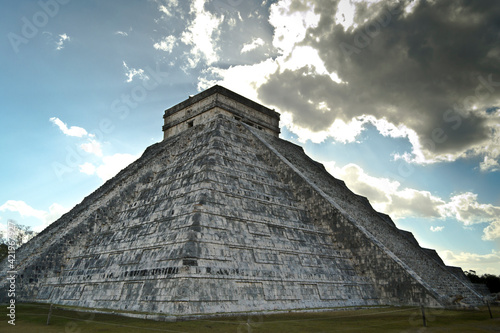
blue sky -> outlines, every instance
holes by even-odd
[[[9,218],[40,231],[84,198],[129,163],[140,156],[147,146],[162,140],[162,111],[217,83],[281,112],[282,137],[303,146],[311,157],[323,163],[334,176],[344,180],[354,192],[368,197],[375,209],[390,214],[400,228],[412,231],[422,246],[437,249],[446,263],[479,272],[500,274],[500,63],[500,41],[499,10],[493,1],[474,2],[447,0],[424,1],[304,0],[245,1],[239,0],[152,0],[146,1],[18,0],[2,4],[0,55],[2,116],[1,131],[0,227],[4,229]]]

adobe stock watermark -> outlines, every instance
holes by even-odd
[[[491,73],[485,79],[482,75],[477,77],[479,83],[474,90],[474,93],[465,97],[443,113],[442,118],[444,122],[450,125],[445,128],[441,127],[434,128],[431,132],[430,137],[420,139],[421,149],[431,151],[435,150],[437,145],[445,143],[449,138],[448,134],[450,130],[457,131],[463,123],[463,121],[469,117],[474,107],[490,97],[500,85],[500,81],[494,81]],[[391,173],[386,174],[386,176],[398,181],[401,183],[406,178],[410,177],[415,171],[415,167],[409,163],[401,162],[398,167],[398,175]]]
[[[140,104],[146,100],[148,93],[156,89],[162,84],[167,82],[168,72],[162,72],[157,62],[155,71],[148,66],[144,70],[148,78],[141,81],[143,82],[132,87],[128,93],[124,93],[120,97],[113,100],[110,105],[110,110],[113,115],[122,121],[128,117],[132,110],[137,108]],[[66,146],[66,155],[63,163],[57,161],[52,163],[52,168],[59,181],[62,181],[65,174],[70,173],[79,168],[84,162],[86,153],[81,147],[81,145],[75,144],[75,146]],[[116,128],[116,119],[113,120],[112,117],[104,117],[99,122],[98,128],[91,131],[93,135],[92,139],[100,142],[104,141],[104,137],[111,134]]]
[[[17,235],[18,231],[17,226],[13,221],[9,220],[7,228],[7,243],[8,249],[7,266],[8,270],[6,273],[6,280],[8,281],[8,285],[7,296],[9,300],[7,308],[8,311],[7,316],[9,319],[8,324],[15,326],[16,316],[16,283],[17,271],[15,270],[16,264],[16,260],[15,253],[17,245],[16,243]]]
[[[50,19],[55,17],[59,13],[61,6],[70,2],[70,0],[41,0],[37,2],[40,10],[36,12],[29,18],[24,15],[21,19],[22,25],[20,30],[20,34],[12,32],[8,32],[7,36],[12,48],[15,53],[19,53],[21,44],[28,44],[30,40],[36,37],[39,33],[40,29],[44,27],[49,23]]]

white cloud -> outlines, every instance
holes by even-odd
[[[128,36],[128,33],[123,31],[116,31],[115,34],[117,35],[124,36],[124,37]]]
[[[394,158],[421,165],[452,161],[472,156],[485,156],[479,167],[482,172],[500,172],[500,125],[498,120],[500,112],[493,112],[480,118],[488,120],[488,128],[492,129],[487,144],[483,140],[475,146],[463,145],[464,149],[442,149],[444,145],[433,141],[434,137],[426,139],[422,132],[423,125],[423,121],[395,116],[403,113],[394,104],[379,104],[371,116],[355,117],[350,118],[341,102],[343,96],[337,96],[338,101],[316,99],[310,102],[316,114],[311,114],[309,119],[326,119],[320,124],[332,124],[327,128],[306,128],[308,121],[303,121],[302,127],[297,117],[298,113],[307,111],[301,109],[292,116],[293,106],[287,110],[283,101],[276,101],[282,104],[282,108],[268,103],[262,103],[276,108],[282,115],[282,124],[297,136],[300,142],[310,141],[317,143],[330,137],[339,142],[353,142],[364,129],[363,125],[369,122],[376,126],[380,133],[391,138],[406,138],[412,146],[411,151],[401,154],[395,154]],[[261,102],[256,91],[272,77],[286,70],[294,72],[304,68],[308,68],[304,76],[316,78],[319,86],[329,77],[333,83],[349,85],[349,82],[342,82],[335,72],[328,72],[319,52],[320,48],[302,43],[309,32],[319,29],[320,14],[314,12],[315,1],[306,1],[280,0],[270,7],[269,23],[274,27],[273,45],[279,52],[278,56],[257,64],[231,67],[227,69],[212,68],[204,74],[218,73],[218,79],[201,77],[199,87],[212,83],[233,82],[228,87],[238,86],[238,91],[245,91],[245,95]],[[335,19],[347,29],[351,29],[364,22],[371,20],[385,8],[383,3],[379,1],[353,0],[341,0]],[[456,132],[445,128],[447,137],[446,145],[455,146],[449,142],[455,142]],[[253,70],[265,80],[249,79],[240,75],[243,71],[253,77]],[[242,52],[252,50],[258,43],[252,42],[243,46]],[[414,9],[410,2],[406,7],[406,13],[411,13]],[[190,62],[195,67],[198,62],[194,57]],[[462,128],[466,127],[465,123],[466,117],[462,117]],[[327,98],[330,91],[323,89]],[[261,66],[270,62],[273,66]],[[321,22],[327,26],[332,24],[327,22]],[[309,79],[303,82],[314,82]],[[320,1],[315,5],[320,7]],[[343,113],[348,118],[342,118]],[[437,151],[434,146],[442,150]],[[279,79],[276,85],[280,86]]]
[[[442,226],[435,226],[437,227],[431,226],[430,229],[433,232],[437,232],[441,231],[446,227]]]
[[[139,158],[139,155],[125,154],[115,153],[117,154],[102,157],[102,153],[100,150],[98,153],[91,150],[96,148],[91,147],[89,151],[101,157],[100,162],[94,163],[86,162],[78,166],[80,172],[89,175],[97,175],[102,181],[106,181],[116,175],[120,171],[138,158]]]
[[[409,217],[414,217],[437,218],[441,217],[439,208],[445,203],[442,199],[432,195],[430,192],[406,188],[400,189],[400,183],[386,178],[379,178],[368,175],[362,168],[355,164],[350,163],[342,168],[338,168],[329,164],[324,165],[330,173],[336,177],[345,181],[347,185],[353,192],[367,197],[375,209],[390,215],[395,219],[399,219]]]
[[[375,17],[379,12],[377,8],[373,8],[373,5],[384,3],[379,0],[340,0],[337,6],[337,11],[335,15],[335,23],[343,26],[345,31],[351,28],[355,28],[359,25],[355,22],[356,10],[356,5],[358,4],[367,5],[367,10],[364,10],[365,14],[368,13],[371,17]],[[410,13],[416,4],[415,2],[409,0],[408,4],[401,3],[402,5],[406,5],[405,10],[406,13]],[[369,18],[364,18],[365,21]],[[380,5],[378,9],[380,10]]]
[[[498,162],[494,159],[490,158],[489,156],[485,156],[483,161],[480,164],[480,170],[483,172],[491,172],[498,171],[500,170],[500,166]]]
[[[456,122],[450,130],[448,121],[443,122],[443,118],[430,115],[425,119],[414,118],[415,113],[403,116],[412,106],[404,107],[399,99],[396,103],[388,102],[389,98],[378,100],[369,94],[368,89],[355,90],[359,84],[356,69],[362,68],[367,62],[361,61],[358,68],[353,64],[352,83],[347,74],[350,62],[343,64],[342,56],[337,59],[339,39],[337,42],[333,37],[349,36],[357,25],[372,21],[386,9],[387,4],[381,1],[353,0],[340,0],[337,11],[328,12],[326,2],[281,0],[271,6],[269,22],[274,26],[273,46],[279,49],[281,54],[275,58],[281,69],[273,73],[268,73],[272,82],[265,87],[274,89],[270,96],[275,96],[274,91],[279,92],[280,80],[285,78],[293,80],[289,74],[281,76],[285,70],[298,73],[296,79],[302,83],[288,85],[283,83],[283,96],[291,91],[308,91],[308,86],[313,85],[319,88],[309,95],[314,95],[310,110],[306,110],[298,102],[296,110],[290,103],[291,97],[280,101],[278,96],[276,103],[281,105],[281,109],[276,106],[281,113],[294,112],[293,125],[285,124],[288,128],[298,135],[301,142],[312,140],[316,142],[321,138],[331,137],[344,142],[352,141],[354,136],[342,136],[326,129],[333,121],[342,120],[347,124],[364,113],[373,115],[370,121],[375,124],[380,123],[377,127],[382,134],[392,137],[403,137],[408,139],[412,146],[411,152],[395,155],[395,159],[403,159],[410,163],[427,164],[452,161],[472,156],[486,156],[479,169],[484,172],[500,171],[500,137],[499,112],[489,112],[488,115],[452,114]],[[320,89],[330,84],[326,79],[327,74],[336,84],[341,82],[336,73],[326,70],[336,68],[346,81],[344,85],[331,84],[336,89]],[[487,129],[487,134],[471,133],[471,140],[460,141],[460,131]],[[413,12],[414,6],[409,1],[404,9],[407,14]],[[299,120],[299,115],[311,110],[315,112],[304,119]],[[335,24],[342,24],[346,33],[339,33]],[[484,101],[486,106],[497,105],[498,101]],[[436,128],[428,127],[431,120],[436,122]],[[380,90],[374,89],[377,96],[381,96]],[[308,126],[310,131],[296,125]],[[442,125],[443,133],[434,137],[441,129]],[[454,126],[461,126],[459,133]],[[323,110],[316,106],[325,105]],[[382,70],[382,77],[388,74]],[[391,32],[394,27],[385,29]],[[318,22],[322,14],[323,21]],[[393,98],[402,98],[396,94]],[[272,97],[268,97],[267,102],[271,101]],[[350,92],[356,97],[348,96]],[[281,78],[272,81],[273,77]],[[334,17],[335,23],[330,21]],[[390,132],[385,131],[392,127]]]
[[[369,116],[370,122],[374,124],[382,135],[393,137],[406,137],[409,141],[412,147],[411,153],[395,154],[395,160],[401,159],[409,163],[413,163],[422,165],[431,164],[442,162],[451,162],[463,158],[468,158],[474,156],[484,156],[482,161],[479,165],[480,172],[496,172],[500,171],[500,166],[499,162],[500,156],[500,113],[495,113],[485,116],[490,132],[489,138],[486,144],[482,142],[475,146],[469,147],[449,153],[435,153],[427,148],[439,145],[435,138],[421,139],[416,131],[402,124],[396,126],[385,119],[377,119],[373,116]],[[391,129],[389,134],[386,129]],[[390,112],[398,112],[395,109]],[[434,130],[440,130],[439,127]]]
[[[355,7],[354,3],[350,0],[342,0],[338,3],[337,12],[335,18],[336,24],[341,24],[344,28],[346,31],[349,27],[354,26],[354,21]]]
[[[175,45],[177,40],[174,36],[171,35],[164,38],[164,39],[159,42],[161,43],[156,43],[153,45],[155,49],[160,50],[171,53]]]
[[[491,139],[487,145],[482,146],[478,147],[474,153],[478,155],[484,155],[484,159],[479,165],[481,172],[496,172],[500,171],[500,166],[499,162],[500,158],[500,111],[497,110],[496,112],[488,116],[490,126],[492,129]]]
[[[444,216],[450,216],[462,222],[466,225],[496,221],[500,220],[500,207],[494,206],[490,204],[480,204],[477,200],[477,194],[468,192],[459,194],[452,197],[449,202],[444,205],[441,210]]]
[[[200,77],[198,88],[200,90],[206,89],[217,83],[230,89],[244,96],[253,100],[258,100],[257,93],[255,87],[260,85],[265,82],[267,74],[274,72],[277,68],[276,62],[271,59],[268,59],[258,64],[250,65],[232,66],[227,69],[223,69],[212,67],[202,73],[204,76]],[[213,80],[206,79],[207,76],[218,78]]]
[[[61,131],[66,135],[76,137],[80,137],[87,136],[88,134],[86,130],[80,127],[75,126],[71,126],[69,129],[66,124],[56,117],[51,117],[53,118],[48,119],[53,123],[58,126]]]
[[[160,5],[159,8],[160,12],[164,13],[165,14],[170,17],[170,16],[174,16],[173,15],[167,7],[163,5]]]
[[[275,28],[273,43],[274,46],[282,50],[283,54],[286,55],[291,54],[293,49],[297,43],[303,40],[306,34],[307,29],[316,27],[319,21],[320,15],[315,14],[313,8],[303,8],[306,10],[290,12],[289,8],[290,8],[293,0],[283,0],[272,5],[270,9],[270,14],[269,21]]]
[[[59,204],[55,203],[50,206],[48,211],[38,210],[33,208],[23,201],[15,200],[9,200],[0,207],[0,211],[9,211],[16,212],[20,214],[22,218],[27,217],[34,217],[43,223],[33,228],[34,231],[38,232],[44,229],[48,225],[56,220],[66,212],[69,210]]]
[[[437,218],[441,218],[439,208],[444,204],[444,200],[431,194],[430,192],[421,190],[409,189],[407,188],[396,192],[392,195],[390,204],[386,205],[386,212],[396,218],[402,218],[411,216],[414,217]]]
[[[328,129],[323,131],[317,131],[315,132],[307,128],[296,125],[293,121],[292,115],[289,113],[283,113],[281,120],[282,125],[287,127],[290,131],[298,136],[298,141],[304,143],[308,140],[314,143],[321,143],[329,137],[334,138],[337,142],[346,143],[355,142],[359,134],[363,131],[366,120],[358,119],[351,119],[350,123],[346,123],[340,119],[336,119]]]
[[[79,171],[88,175],[92,175],[95,174],[96,170],[96,168],[93,164],[89,162],[85,162],[84,164],[80,165],[79,166]]]
[[[200,82],[198,89],[205,89],[216,83],[228,87],[250,99],[258,101],[257,88],[267,81],[269,75],[279,70],[295,69],[304,64],[309,65],[318,73],[329,75],[332,80],[338,80],[337,75],[327,71],[316,50],[309,46],[295,46],[295,42],[302,40],[308,27],[314,27],[317,23],[318,16],[309,11],[289,13],[287,9],[291,2],[287,0],[271,5],[270,21],[275,27],[275,34],[273,40],[273,46],[281,50],[281,55],[274,59],[269,58],[259,63],[247,65],[232,66],[226,69],[212,67],[205,71],[203,76],[199,78]],[[322,141],[328,133],[314,133],[306,129],[293,125],[292,121],[286,122],[285,110],[276,110],[282,114],[282,125],[292,127],[297,132],[308,135],[308,139],[314,137],[314,142]],[[332,132],[339,136],[339,128],[345,129],[344,133],[349,133],[349,141],[352,137],[351,130],[358,124],[355,119],[346,127],[340,120],[332,125]],[[243,45],[241,52],[246,53],[266,43],[260,38],[255,38],[248,44]],[[217,77],[211,80],[205,77]]]
[[[90,175],[97,175],[102,181],[106,181],[110,179],[116,175],[120,171],[138,158],[139,156],[128,154],[116,154],[109,156],[104,156],[101,161],[101,165],[96,165],[92,163],[88,162],[79,165],[79,171],[85,174]]]
[[[457,266],[462,267],[463,270],[474,270],[477,274],[481,275],[487,273],[489,274],[500,275],[500,265],[498,264],[500,261],[500,252],[498,251],[492,250],[492,252],[488,254],[480,254],[465,252],[455,253],[449,250],[443,251],[438,251],[440,256],[447,265]]]
[[[339,78],[336,73],[329,73],[319,55],[317,50],[310,46],[295,46],[292,53],[288,54],[286,57],[282,57],[276,58],[280,66],[280,71],[282,72],[287,69],[294,71],[304,67],[310,67],[310,75],[328,75],[332,81],[339,83],[343,82]]]
[[[0,207],[0,211],[10,211],[17,212],[23,217],[34,217],[41,220],[44,220],[44,218],[47,213],[44,211],[35,209],[30,206],[23,201],[9,200]]]
[[[303,39],[308,28],[313,28],[318,25],[319,16],[314,13],[314,8],[305,6],[301,10],[289,11],[292,0],[282,0],[270,6],[270,14],[269,21],[275,28],[273,40],[273,46],[279,50],[281,54],[275,58],[269,58],[257,64],[249,65],[233,66],[227,69],[211,68],[203,73],[206,77],[200,77],[199,89],[206,88],[216,83],[226,86],[251,99],[258,101],[257,89],[268,80],[269,75],[277,71],[283,71],[287,69],[293,70],[307,65],[313,74],[321,74],[328,75],[334,82],[341,82],[335,72],[330,74],[326,69],[316,50],[309,46],[297,46],[296,44]],[[275,109],[282,114],[281,124],[297,135],[302,143],[308,140],[317,143],[322,141],[331,136],[342,142],[352,142],[362,129],[363,122],[357,119],[353,119],[348,123],[338,118],[326,131],[315,132],[296,125],[287,110]],[[264,44],[262,38],[254,38],[251,43],[244,45],[241,52],[248,52]],[[218,77],[217,79],[207,80],[206,76]]]
[[[101,147],[101,143],[94,139],[88,139],[88,142],[80,145],[81,149],[88,153],[93,154],[100,157],[103,156],[102,150]]]
[[[126,74],[127,79],[126,82],[129,83],[135,78],[133,77],[137,77],[142,80],[148,80],[149,78],[145,73],[143,69],[141,69],[129,68],[125,61],[123,61],[123,66],[125,67],[126,71],[125,76]]]
[[[241,50],[241,53],[244,53],[249,52],[259,47],[264,45],[266,43],[260,38],[254,38],[250,43],[246,44],[244,44]]]
[[[44,215],[45,224],[33,228],[34,231],[39,232],[42,230],[51,223],[55,221],[65,213],[70,210],[57,203],[53,203],[49,208],[48,214],[47,212],[45,216]]]
[[[107,156],[103,157],[102,162],[104,163],[95,168],[95,173],[104,181],[108,180],[114,176],[120,171],[134,161],[139,157],[138,155],[124,154],[113,154],[115,155]],[[85,165],[80,166],[80,171],[84,170],[89,172],[93,169],[87,164],[83,164]]]
[[[442,220],[446,218],[452,218],[466,226],[482,223],[488,224],[483,230],[483,240],[490,241],[500,239],[500,207],[489,204],[482,204],[477,201],[477,194],[469,192],[454,195],[448,201],[434,195],[427,191],[407,188],[402,189],[399,182],[390,180],[386,178],[379,178],[368,175],[362,168],[355,164],[349,164],[341,168],[337,167],[334,162],[324,162],[325,168],[334,176],[345,181],[347,185],[353,192],[367,197],[374,208],[389,215],[395,219],[402,219],[410,217],[421,217]],[[440,231],[445,227],[431,227],[432,232]]]
[[[56,43],[56,50],[60,50],[64,48],[64,43],[71,40],[69,36],[66,34],[61,34],[60,36],[59,34],[59,39]]]
[[[335,119],[328,129],[320,131],[314,131],[308,128],[302,127],[293,122],[292,114],[283,111],[281,121],[282,125],[287,127],[290,131],[298,136],[298,141],[303,143],[309,140],[314,143],[318,143],[322,142],[328,138],[332,138],[336,141],[342,143],[350,143],[355,141],[365,128],[365,124],[369,123],[375,126],[382,135],[394,138],[408,137],[410,141],[418,140],[416,132],[401,124],[396,126],[385,119],[377,119],[372,116],[366,116],[353,118],[347,123],[343,120],[339,119]],[[395,154],[394,159],[403,159],[411,164],[413,157],[417,156],[418,160],[425,160],[421,150],[415,150],[412,156],[408,154],[405,155]],[[321,102],[317,104],[319,110],[323,107],[325,112],[331,112],[325,104]],[[327,75],[331,75],[333,81],[335,73]]]
[[[60,120],[54,117],[49,120],[57,125],[65,134],[80,137],[86,136],[86,142],[80,144],[79,147],[87,153],[95,155],[99,158],[100,162],[94,163],[86,161],[82,161],[83,163],[77,166],[80,172],[89,175],[96,175],[104,181],[108,180],[118,173],[122,169],[132,162],[136,160],[139,156],[128,154],[116,154],[108,156],[104,156],[101,143],[95,139],[95,135],[87,133],[83,128],[73,126],[69,128]],[[43,215],[46,212],[40,211],[38,213]],[[35,216],[33,211],[30,216]],[[22,209],[26,212],[30,210]],[[20,209],[23,207],[19,205]]]
[[[500,219],[497,218],[497,219],[484,229],[483,230],[483,235],[482,239],[491,241],[496,240],[500,240]]]
[[[196,0],[192,3],[190,13],[194,15],[194,18],[186,30],[182,35],[181,40],[184,44],[192,46],[191,53],[191,58],[188,58],[189,67],[193,68],[196,67],[203,57],[208,65],[209,65],[219,60],[216,51],[217,47],[216,46],[219,33],[218,28],[223,21],[223,17],[219,18],[204,9],[205,1],[203,0]]]
[[[171,17],[175,14],[172,13],[172,9],[178,6],[178,1],[176,0],[167,0],[166,3],[166,5],[160,4],[159,3],[158,10],[166,15],[166,16]]]

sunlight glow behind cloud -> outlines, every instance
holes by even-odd
[[[210,65],[218,60],[217,52],[216,48],[218,31],[216,31],[222,20],[204,9],[205,0],[195,0],[192,4],[191,9],[191,13],[194,17],[186,31],[183,32],[181,40],[184,44],[192,46],[190,57],[188,59],[190,68],[196,67],[203,57],[209,66]]]

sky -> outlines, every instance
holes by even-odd
[[[302,146],[310,157],[322,163],[332,175],[345,181],[351,190],[368,198],[374,208],[391,216],[398,227],[412,232],[423,247],[436,249],[446,263],[479,273],[500,274],[500,8],[496,0],[369,1],[365,0],[110,0],[20,0],[2,2],[0,14],[0,96],[1,104],[0,140],[0,230],[5,229],[10,219],[40,232],[144,152],[147,146],[162,140],[162,117],[164,110],[217,83],[281,113],[281,137]]]

